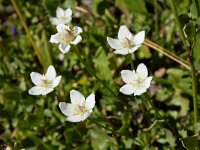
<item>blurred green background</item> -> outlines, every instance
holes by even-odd
[[[120,71],[126,69],[131,69],[128,56],[117,55],[113,53],[106,40],[107,36],[116,38],[118,31],[120,25],[127,25],[132,33],[135,34],[144,29],[146,33],[146,38],[166,48],[180,57],[187,60],[187,54],[183,48],[182,44],[169,3],[165,0],[81,0],[77,1],[73,0],[17,0],[18,6],[24,18],[30,33],[39,50],[40,55],[42,59],[42,63],[39,62],[36,54],[29,40],[17,14],[12,4],[9,0],[0,0],[0,121],[0,148],[10,147],[11,149],[44,150],[84,149],[105,150],[109,149],[113,150],[120,149],[153,150],[171,150],[184,149],[180,140],[182,136],[179,131],[188,131],[188,135],[192,135],[193,109],[191,90],[191,79],[188,70],[163,55],[144,45],[132,55],[132,60],[135,67],[142,62],[148,67],[149,75],[153,76],[153,81],[148,93],[151,96],[148,98],[155,107],[152,107],[147,100],[146,96],[126,96],[118,92],[119,88],[123,85],[123,81],[121,80]],[[58,46],[49,42],[50,36],[57,32],[55,26],[50,24],[49,18],[55,16],[56,8],[58,7],[65,8],[71,7],[73,11],[73,17],[71,25],[81,26],[84,32],[80,35],[84,38],[78,45],[79,52],[86,62],[93,68],[96,73],[114,92],[114,95],[107,89],[93,76],[87,72],[86,66],[84,66],[72,49],[64,55],[60,54]],[[96,95],[96,106],[90,117],[92,119],[77,123],[65,122],[66,117],[62,115],[57,105],[61,101],[70,102],[69,93],[71,89],[75,89],[87,96],[94,91]],[[194,49],[195,64],[198,70],[200,70],[200,53],[199,48],[200,34],[196,31],[198,30],[200,21],[195,10],[195,6],[191,0],[176,0],[180,17],[191,45]],[[62,75],[62,80],[58,87],[52,92],[45,96],[32,96],[28,94],[28,91],[33,85],[30,78],[30,72],[36,72],[45,73],[46,69],[49,65],[53,65],[57,71],[57,75]]]

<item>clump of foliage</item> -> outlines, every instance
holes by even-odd
[[[174,15],[171,6],[173,0],[168,1],[146,0],[95,0],[91,1],[83,0],[79,1],[71,0],[46,0],[30,1],[22,0],[15,2],[15,0],[8,1],[0,0],[0,57],[1,61],[0,68],[0,148],[23,149],[60,149],[93,149],[97,150],[116,149],[140,149],[144,150],[167,149],[193,149],[198,146],[199,135],[198,112],[193,111],[199,108],[199,88],[196,92],[197,104],[193,101],[194,95],[194,83],[199,87],[200,54],[200,43],[199,24],[200,6],[197,1],[181,0],[176,1],[176,8],[183,32],[187,42],[186,46],[190,51],[186,51],[182,43],[179,29],[174,19]],[[58,46],[50,43],[50,37],[57,32],[55,27],[51,23],[49,19],[55,15],[57,7],[71,8],[73,12],[72,25],[80,26],[83,30],[81,34],[83,40],[76,46],[72,46],[68,53],[61,54]],[[73,88],[86,95],[95,94],[96,103],[92,113],[88,119],[78,123],[66,122],[66,118],[59,109],[59,102],[70,103],[70,92]],[[140,96],[126,95],[118,91],[124,84],[120,74],[121,70],[135,70],[142,61],[147,66],[149,75],[153,77],[150,88]],[[116,37],[121,25],[126,25],[134,35],[143,29],[145,32],[145,40],[141,47],[133,53],[125,56],[114,54],[105,37]],[[44,96],[32,96],[27,93],[33,85],[30,78],[30,72],[45,72],[50,65],[54,66],[58,74],[63,76],[60,83],[52,92]],[[194,62],[194,76],[191,76],[191,66]],[[192,80],[195,76],[196,81]],[[13,2],[17,5],[17,9]]]

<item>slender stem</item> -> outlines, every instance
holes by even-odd
[[[145,45],[152,48],[153,49],[154,49],[159,52],[171,59],[175,61],[185,67],[189,70],[191,69],[189,65],[190,65],[189,62],[184,60],[180,58],[174,54],[172,53],[168,50],[164,48],[149,40],[145,39],[144,44]]]
[[[30,33],[27,25],[24,18],[21,13],[17,4],[15,0],[11,0],[12,3],[15,9],[15,10],[17,13],[20,19],[20,21],[26,33],[28,38],[32,45],[33,49],[34,49],[38,59],[40,63],[43,68],[43,70],[45,69],[45,65],[43,61],[42,57],[39,50],[37,46],[32,38],[31,34]]]
[[[116,95],[114,91],[102,80],[95,74],[95,70],[94,72],[93,70],[89,64],[83,60],[80,54],[78,49],[77,48],[77,47],[72,45],[73,48],[75,52],[81,61],[85,66],[87,71],[92,75],[101,83],[102,83],[102,85],[110,91],[113,95],[114,96],[116,97]]]
[[[178,26],[182,41],[183,41],[184,47],[186,50],[188,54],[189,59],[191,68],[192,84],[192,91],[193,99],[194,115],[194,129],[196,125],[197,122],[198,124],[198,114],[197,97],[197,92],[196,75],[196,71],[194,66],[192,50],[190,50],[189,46],[188,48],[187,42],[188,42],[184,34],[183,29],[181,23],[179,19],[177,10],[174,0],[170,0],[171,5],[173,13],[174,13],[175,19]],[[195,130],[195,134],[198,134],[197,130],[196,132]],[[197,146],[198,148],[198,145]]]
[[[134,68],[132,57],[132,53],[131,53],[127,56],[129,57],[129,61],[131,66],[132,71]]]
[[[100,123],[96,120],[89,118],[87,119],[90,121],[98,126],[99,126],[105,129],[106,130],[111,131],[113,133],[121,135],[120,133],[114,130],[108,128]]]

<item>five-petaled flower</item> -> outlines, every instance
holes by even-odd
[[[82,28],[78,27],[79,26],[74,26],[74,28],[73,29],[68,26],[67,26],[63,24],[58,24],[60,25],[56,26],[58,33],[54,35],[51,35],[50,42],[53,43],[60,43],[59,46],[60,51],[63,53],[65,53],[69,51],[70,49],[70,44],[74,44],[75,45],[79,43],[82,39],[83,38],[79,35],[82,31],[83,33]]]
[[[72,12],[71,8],[69,8],[65,10],[59,7],[57,7],[56,13],[56,17],[54,17],[50,18],[50,20],[51,24],[56,25],[62,24],[66,24],[70,22],[72,19]]]
[[[107,37],[107,41],[111,47],[111,48],[116,49],[114,52],[114,53],[119,54],[125,55],[129,53],[132,53],[138,49],[142,44],[144,40],[145,35],[145,31],[142,31],[137,34],[134,37],[132,34],[129,30],[125,25],[121,25],[118,34],[118,39],[114,39],[109,37]]]
[[[75,90],[71,90],[70,93],[70,95],[71,103],[60,102],[59,105],[59,107],[62,113],[67,116],[67,118],[66,120],[70,122],[78,122],[83,121],[87,118],[88,118],[91,113],[92,113],[92,109],[94,108],[95,104],[95,94],[90,94],[85,100],[85,97],[79,92]]]
[[[58,86],[59,83],[61,79],[61,76],[56,77],[56,72],[53,66],[49,66],[45,75],[43,73],[43,75],[39,73],[34,72],[33,71],[30,75],[32,82],[36,85],[27,92],[31,95],[45,95],[49,93],[54,90],[55,87]]]
[[[133,69],[133,71],[129,70],[123,70],[121,71],[121,75],[123,80],[126,84],[120,88],[120,92],[121,92],[126,95],[130,95],[134,93],[135,97],[136,95],[140,95],[145,92],[150,87],[150,83],[152,79],[152,77],[148,77],[148,71],[146,66],[142,63],[140,64],[139,64],[136,70],[136,73]]]

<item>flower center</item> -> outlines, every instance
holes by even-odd
[[[61,36],[62,41],[68,43],[74,39],[75,37],[75,35],[73,34],[74,33],[66,29],[62,35]]]
[[[142,87],[144,83],[144,79],[140,78],[139,78],[136,80],[132,81],[132,84],[136,87],[134,88],[138,89]]]
[[[67,20],[66,16],[62,16],[58,18],[63,22],[65,22],[66,18]]]
[[[86,112],[86,108],[84,106],[76,105],[74,109],[74,114],[77,115],[81,115]]]
[[[126,37],[123,39],[123,40],[122,44],[124,48],[132,48],[134,45],[134,43]]]
[[[43,79],[42,80],[42,85],[40,86],[45,87],[49,87],[51,83],[51,81],[45,78]]]

